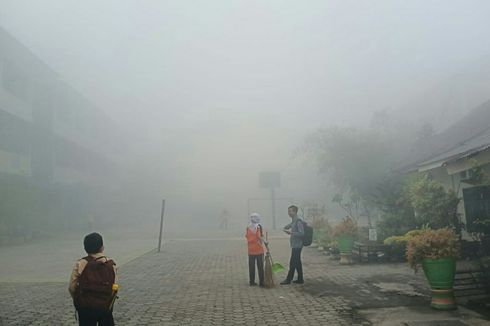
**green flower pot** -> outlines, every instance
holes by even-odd
[[[323,230],[321,229],[314,229],[313,232],[313,239],[316,243],[320,239],[323,234]]]
[[[431,259],[427,258],[423,260],[422,265],[425,274],[429,282],[430,286],[434,289],[449,289],[453,288],[454,279],[456,267],[456,263],[454,258],[448,257],[449,258]]]
[[[352,236],[350,235],[342,235],[337,238],[338,244],[338,248],[340,252],[340,262],[338,262],[342,265],[348,265],[352,264],[352,257],[351,259],[354,241]]]
[[[342,235],[338,237],[338,247],[340,252],[343,253],[352,253],[352,251],[354,243],[353,237],[350,235]]]
[[[457,305],[455,300],[453,286],[456,267],[456,263],[454,258],[450,257],[449,258],[431,259],[427,258],[422,261],[422,266],[431,288],[432,299],[431,302],[431,307],[440,310],[453,310],[457,308]]]

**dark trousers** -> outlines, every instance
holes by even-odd
[[[79,326],[114,326],[114,322],[113,318],[112,311],[108,310],[102,310],[86,308],[79,308],[78,311]]]
[[[292,248],[289,266],[289,271],[287,276],[287,280],[290,281],[293,279],[295,271],[297,271],[298,279],[299,281],[303,281],[303,274],[301,258],[301,254],[302,248]]]
[[[249,255],[249,276],[250,284],[256,283],[255,282],[255,262],[257,262],[257,266],[259,279],[259,283],[260,285],[264,285],[264,256],[265,255],[262,254],[258,255]]]

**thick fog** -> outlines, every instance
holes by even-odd
[[[157,226],[162,198],[166,199],[169,228],[217,227],[222,209],[230,211],[230,228],[245,227],[249,210],[259,210],[270,227],[271,205],[265,201],[253,201],[247,206],[249,198],[269,198],[269,190],[259,188],[258,174],[262,171],[281,171],[281,187],[276,190],[278,201],[279,220],[287,222],[286,207],[290,203],[316,202],[335,212],[329,182],[317,174],[317,167],[294,154],[306,136],[318,128],[333,125],[362,127],[372,126],[373,116],[385,112],[393,124],[416,129],[428,121],[438,132],[485,100],[490,80],[490,44],[488,40],[490,3],[486,1],[345,1],[284,1],[219,0],[209,1],[102,1],[48,0],[42,1],[0,0],[0,26],[56,72],[58,76],[114,121],[114,126],[105,130],[121,147],[111,158],[120,173],[110,181],[123,197],[116,202],[120,209],[109,209],[115,216],[111,220],[142,222]],[[105,210],[93,212],[102,219]]]

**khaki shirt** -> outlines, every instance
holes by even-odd
[[[69,287],[69,291],[73,299],[78,285],[78,280],[80,276],[87,264],[87,260],[86,260],[82,258],[76,262],[73,268],[70,278]],[[105,257],[105,261],[111,260],[111,259],[107,257],[102,253],[99,253],[95,254],[89,254],[94,258],[96,258]],[[114,268],[115,278],[115,283],[119,282],[118,281],[117,269],[115,265],[112,267]]]

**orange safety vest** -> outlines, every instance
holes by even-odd
[[[247,226],[246,232],[246,236],[248,244],[248,254],[251,255],[259,255],[264,253],[264,249],[260,240],[260,236],[262,235],[262,227],[263,226],[259,225],[255,233],[248,227]]]

